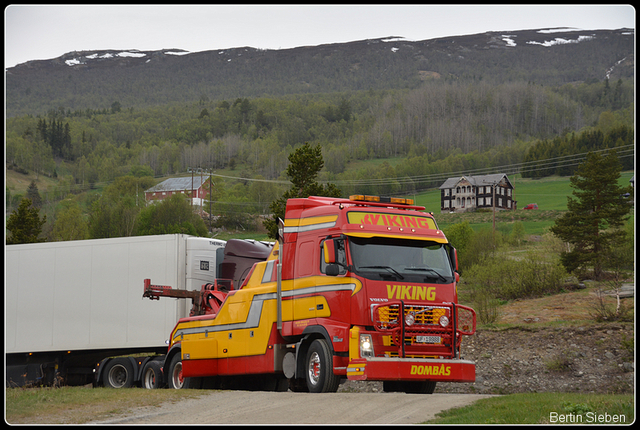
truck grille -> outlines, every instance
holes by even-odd
[[[440,305],[423,305],[405,304],[401,302],[391,302],[372,306],[372,320],[375,330],[389,335],[390,346],[398,349],[396,353],[405,357],[414,356],[431,356],[450,357],[455,356],[455,349],[459,348],[461,335],[472,335],[475,331],[475,312],[470,308],[450,303],[444,303]],[[449,319],[443,328],[440,323],[443,316]],[[391,349],[384,352],[393,356],[396,352]],[[409,321],[407,325],[407,315]]]
[[[427,325],[435,326],[439,324],[440,317],[446,315],[447,311],[447,307],[433,306],[411,305],[407,305],[404,307],[405,315],[413,312],[415,320],[414,326]],[[377,309],[378,310],[375,323],[382,329],[390,329],[399,326],[400,322],[398,320],[400,309],[400,304],[393,304],[395,305],[382,306]]]

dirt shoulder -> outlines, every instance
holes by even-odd
[[[465,393],[504,394],[528,392],[633,393],[635,379],[634,346],[634,323],[595,323],[590,315],[596,298],[596,288],[586,288],[582,290],[547,297],[513,302],[499,308],[500,316],[494,328],[480,328],[475,335],[462,339],[461,357],[476,362],[476,383],[438,383],[435,393]],[[346,382],[339,389],[346,391],[382,391],[382,384],[377,382],[361,383]],[[633,298],[623,299],[623,306],[634,306]],[[608,298],[610,306],[616,299]]]
[[[438,383],[435,393],[502,394],[533,392],[627,393],[633,393],[634,383],[634,369],[633,346],[625,346],[633,340],[633,324],[627,323],[554,328],[544,327],[521,327],[499,330],[480,330],[462,343],[462,358],[474,361],[476,365],[476,383]],[[382,392],[382,382],[356,382],[348,381],[341,385],[339,391],[352,392]]]
[[[633,393],[634,379],[633,346],[627,346],[633,339],[633,324],[602,324],[576,327],[535,327],[529,328],[521,327],[505,330],[481,330],[463,344],[462,353],[464,358],[473,360],[476,364],[476,382],[472,384],[439,384],[436,392],[485,393],[503,394],[529,392]]]

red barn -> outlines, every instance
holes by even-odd
[[[162,200],[174,194],[180,193],[192,198],[194,204],[201,205],[202,200],[205,198],[206,191],[202,185],[208,180],[208,177],[193,176],[195,177],[185,177],[168,179],[145,191],[145,198],[147,202],[155,200]]]

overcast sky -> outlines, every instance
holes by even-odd
[[[176,48],[194,52],[247,46],[264,49],[279,49],[396,36],[415,41],[442,37],[487,32],[562,27],[569,27],[587,30],[602,29],[635,28],[635,10],[630,5],[512,5],[346,5],[272,5],[155,6],[29,5],[12,5],[5,8],[5,69],[30,60],[55,58],[72,51],[109,49],[124,50],[152,50]]]

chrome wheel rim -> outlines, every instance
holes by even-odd
[[[182,370],[182,366],[181,362],[178,362],[174,367],[172,375],[173,383],[174,387],[179,389],[182,388],[184,380],[183,381]]]
[[[320,377],[321,367],[320,358],[317,352],[313,352],[309,360],[309,366],[308,370],[309,378],[311,384],[316,385],[318,384]]]

